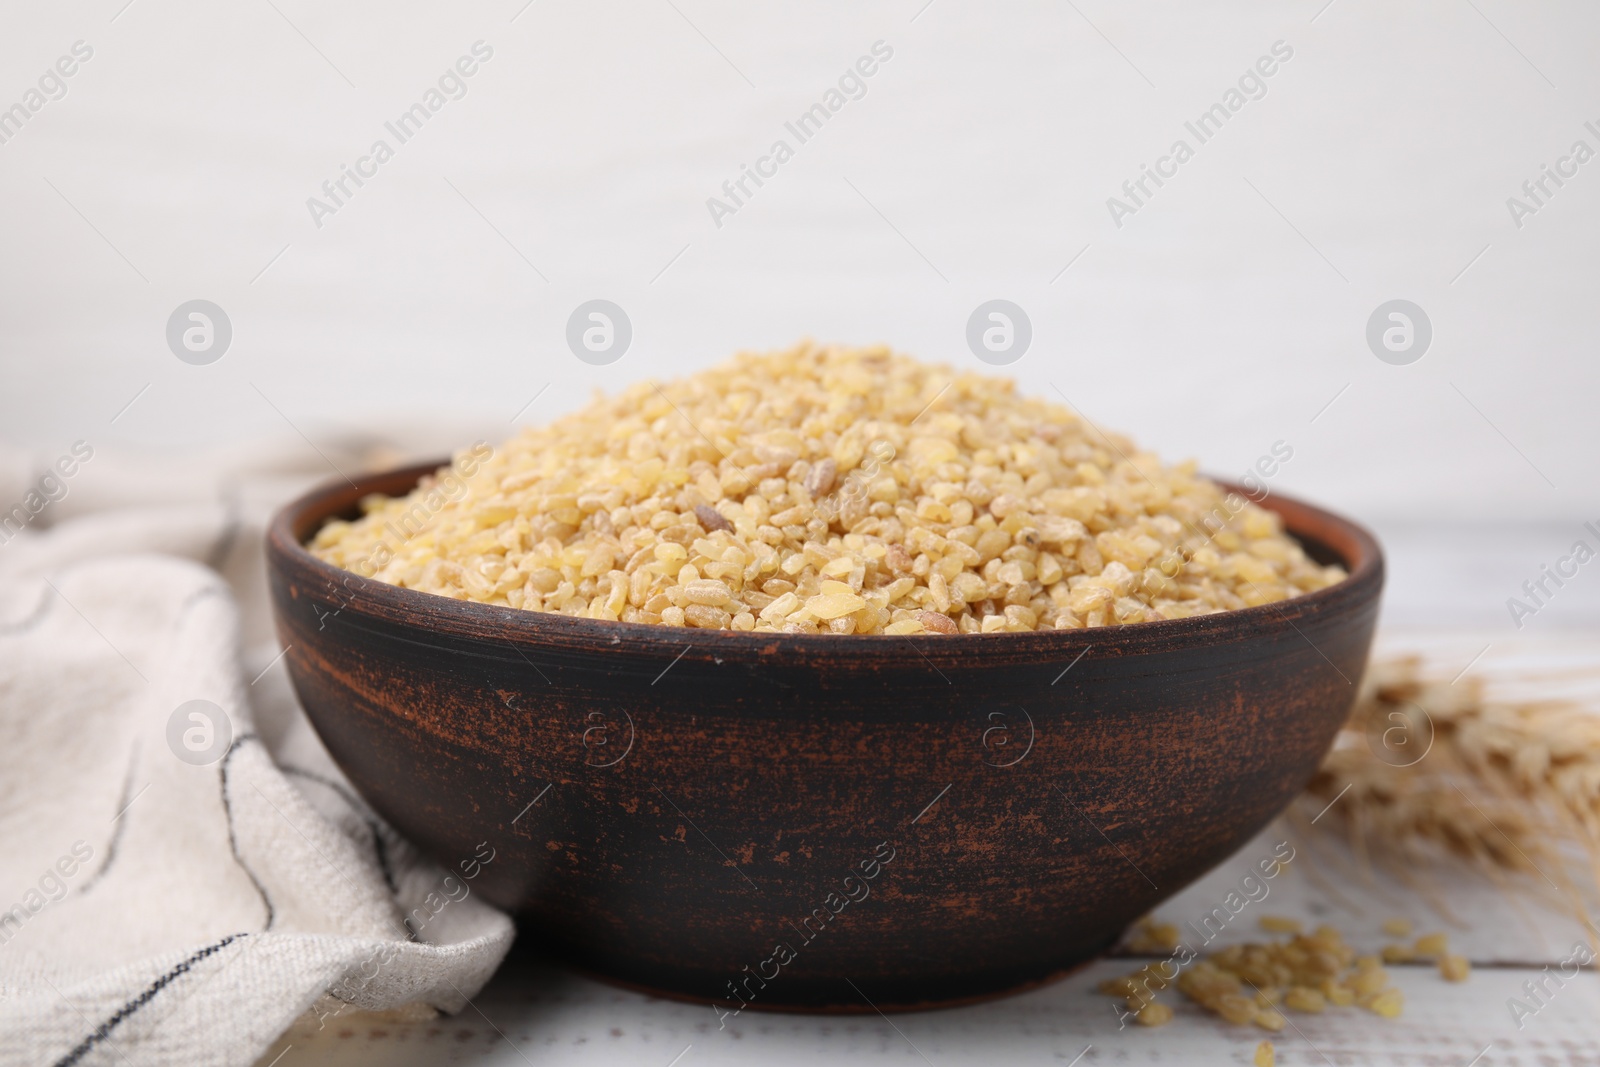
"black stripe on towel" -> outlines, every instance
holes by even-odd
[[[370,808],[342,784],[321,774],[289,765],[281,765],[280,770],[286,775],[294,775],[322,785],[337,794],[366,824],[372,837],[375,858],[386,884],[392,895],[398,895],[399,891],[390,860],[383,830],[378,821],[370,815]]]
[[[256,734],[243,734],[233,740],[220,765],[220,791],[228,830],[230,849],[237,864],[247,874],[260,897],[266,912],[264,929],[270,930],[275,919],[275,909],[271,899],[262,883],[240,854],[235,831],[229,788],[229,766],[234,755],[243,744],[249,741],[260,741]]]
[[[248,933],[236,933],[228,936],[213,944],[201,949],[157,979],[138,995],[128,1002],[56,1063],[54,1067],[71,1067],[81,1061],[84,1056],[100,1043],[108,1040],[113,1030],[146,1005],[167,986],[186,973],[198,962],[214,954],[233,942],[248,936]]]

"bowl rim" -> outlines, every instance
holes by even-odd
[[[358,609],[355,615],[414,626],[454,637],[603,650],[626,641],[633,651],[683,655],[692,645],[697,658],[751,655],[812,661],[825,652],[830,659],[881,658],[896,643],[905,642],[930,662],[970,660],[976,653],[993,663],[1069,658],[1094,646],[1111,655],[1196,647],[1292,629],[1321,653],[1297,622],[1340,615],[1377,599],[1383,585],[1384,561],[1381,545],[1370,531],[1345,517],[1277,492],[1255,501],[1241,485],[1212,477],[1220,487],[1279,514],[1296,541],[1310,540],[1340,558],[1348,573],[1342,582],[1287,600],[1200,616],[1079,629],[944,635],[802,634],[700,629],[593,619],[467,601],[392,585],[325,562],[311,553],[302,539],[373,492],[394,496],[450,463],[444,459],[326,481],[280,507],[269,522],[265,539],[270,577],[288,569],[331,590],[349,589],[350,577],[363,585],[339,610]]]

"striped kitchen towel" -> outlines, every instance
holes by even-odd
[[[315,1027],[348,1010],[460,1011],[490,977],[511,944],[512,923],[473,892],[473,876],[494,858],[491,842],[448,871],[421,857],[368,809],[333,766],[295,702],[267,620],[259,536],[271,507],[329,470],[303,446],[252,451],[248,465],[213,456],[198,464],[116,462],[83,441],[66,476],[58,457],[0,456],[0,505],[21,502],[27,521],[0,522],[0,1064],[250,1065],[291,1025]],[[333,453],[333,460],[356,470],[362,457]]]

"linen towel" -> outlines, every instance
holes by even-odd
[[[400,458],[381,438],[366,436],[311,449],[298,438],[185,460],[129,457],[79,441],[55,454],[1,451],[0,522],[0,1064],[251,1065],[291,1024],[314,1027],[349,1009],[459,1012],[490,977],[512,942],[512,923],[472,892],[473,879],[494,854],[490,843],[446,870],[421,857],[363,804],[325,753],[293,697],[268,618],[261,535],[272,508],[315,482]]]

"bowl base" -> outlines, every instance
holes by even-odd
[[[646,996],[726,1010],[730,1019],[745,1010],[782,1014],[841,1015],[904,1013],[950,1009],[986,1003],[1026,993],[1058,983],[1081,971],[1104,956],[1123,936],[1120,930],[1089,955],[1046,971],[1036,977],[1010,981],[992,988],[972,988],[957,978],[948,982],[949,994],[908,1001],[898,1001],[894,999],[871,1000],[850,980],[842,976],[837,980],[842,993],[838,1001],[786,1001],[771,999],[751,1001],[738,1011],[732,1011],[732,1005],[668,986],[630,979],[557,956],[543,956],[549,963],[582,977]]]

